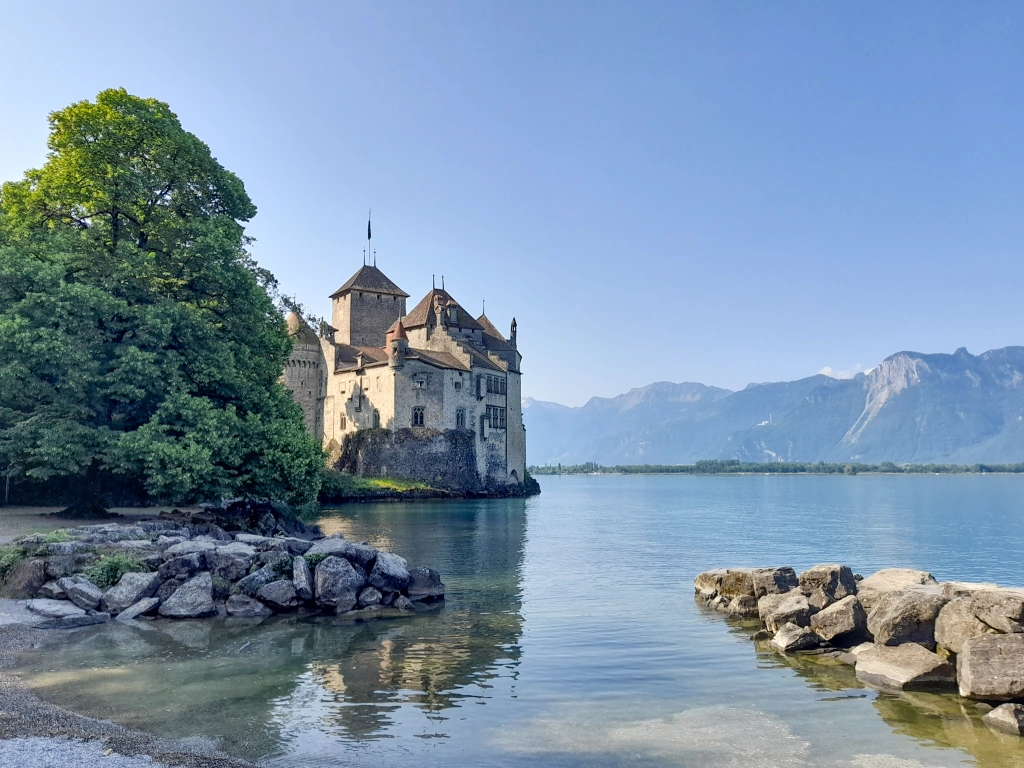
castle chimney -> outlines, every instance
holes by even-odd
[[[512,347],[515,348],[517,347],[517,323],[514,317],[511,323],[510,336],[509,342]]]

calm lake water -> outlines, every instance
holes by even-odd
[[[692,578],[701,570],[724,566],[791,565],[799,570],[819,562],[841,561],[864,575],[885,566],[929,569],[937,578],[1024,584],[1024,476],[717,477],[542,477],[543,494],[533,499],[349,506],[324,517],[323,526],[439,569],[449,590],[444,608],[410,618],[355,623],[344,619],[275,618],[258,625],[242,621],[153,623],[140,630],[113,624],[87,629],[57,651],[24,658],[20,671],[44,698],[82,712],[174,737],[201,734],[221,738],[225,750],[277,766],[757,766],[856,766],[862,768],[919,768],[923,766],[1024,766],[1024,740],[992,733],[978,721],[982,710],[953,696],[880,694],[859,685],[849,667],[819,659],[782,657],[746,639],[752,628],[703,611],[693,601]]]

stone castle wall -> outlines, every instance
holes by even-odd
[[[389,327],[398,319],[406,314],[406,300],[399,296],[354,290],[334,300],[332,308],[332,325],[337,329],[336,340],[340,343],[358,346],[381,348],[385,345],[385,335]]]
[[[290,356],[285,366],[282,376],[282,383],[291,391],[294,398],[302,408],[305,418],[306,426],[310,433],[318,436],[322,434],[322,400],[324,393],[326,374],[319,344],[308,344],[296,339]]]
[[[345,437],[336,469],[355,475],[366,477],[388,477],[425,482],[437,487],[460,492],[481,491],[483,487],[476,469],[476,440],[472,430],[400,429],[394,432],[386,429],[360,430]]]

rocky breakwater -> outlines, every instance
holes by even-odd
[[[939,582],[927,571],[890,567],[864,578],[842,564],[821,564],[798,574],[790,567],[713,570],[699,574],[694,581],[698,603],[730,617],[760,621],[763,628],[751,635],[752,640],[766,642],[779,653],[827,653],[855,666],[857,678],[866,684],[883,689],[946,692],[994,707],[982,718],[991,728],[1024,736],[1024,589],[965,582]]]
[[[324,538],[316,528],[293,526],[295,535],[228,532],[214,523],[183,524],[166,521],[149,521],[130,525],[116,524],[90,525],[50,534],[25,536],[8,549],[21,559],[6,572],[3,587],[8,596],[26,598],[26,607],[39,616],[37,628],[73,628],[112,620],[127,621],[154,618],[174,620],[225,616],[257,618],[284,612],[340,614],[355,616],[403,615],[422,605],[444,601],[445,587],[436,571],[426,567],[410,567],[399,555],[378,550],[365,542],[350,542],[339,534]]]

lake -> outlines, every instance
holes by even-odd
[[[725,566],[791,565],[799,571],[818,562],[843,562],[865,576],[884,566],[930,569],[936,578],[1024,584],[1024,476],[552,476],[540,478],[543,494],[532,499],[351,505],[324,515],[320,525],[440,570],[449,592],[445,607],[408,618],[355,622],[343,618],[153,623],[140,630],[112,623],[83,631],[55,652],[25,656],[18,670],[45,700],[172,738],[200,734],[221,738],[224,750],[276,766],[737,766],[856,766],[860,768],[912,768],[963,765],[1024,767],[1024,740],[992,733],[979,721],[982,710],[953,696],[878,693],[857,683],[851,668],[830,660],[783,657],[747,640],[752,624],[728,621],[695,605],[692,581],[698,571]]]

